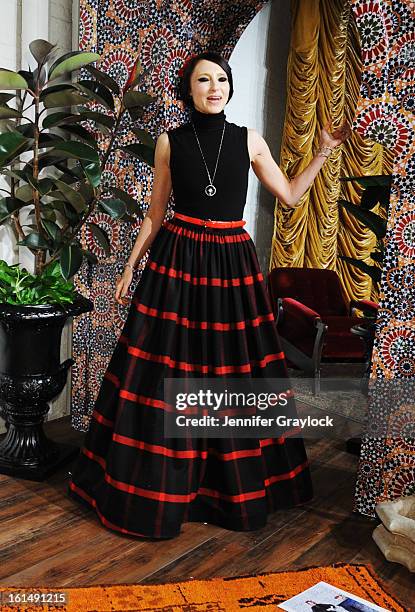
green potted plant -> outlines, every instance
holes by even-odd
[[[146,131],[133,125],[156,98],[135,90],[143,75],[138,60],[125,87],[121,89],[116,81],[93,65],[100,60],[99,54],[75,51],[56,58],[56,47],[45,40],[35,40],[29,46],[37,65],[34,70],[14,72],[0,68],[0,170],[3,180],[0,203],[0,224],[8,224],[13,229],[19,246],[27,248],[33,255],[33,268],[31,272],[17,264],[9,265],[0,259],[0,398],[8,432],[0,444],[0,472],[37,480],[42,479],[64,461],[74,450],[47,440],[43,430],[43,422],[49,408],[48,402],[63,389],[72,359],[60,364],[61,333],[66,319],[92,309],[92,303],[75,292],[72,280],[85,257],[95,263],[96,257],[82,246],[79,235],[84,224],[88,224],[95,238],[106,253],[110,253],[110,241],[105,231],[90,220],[93,213],[100,209],[115,219],[129,220],[142,213],[137,203],[127,192],[104,182],[102,171],[111,153],[118,149],[153,165],[155,143]],[[136,142],[126,144],[119,133],[126,112],[131,120]],[[74,81],[71,75],[82,68],[89,78]]]
[[[384,240],[386,234],[387,224],[387,219],[392,179],[391,175],[373,175],[375,176],[352,177],[347,177],[340,179],[343,181],[356,181],[364,188],[362,192],[359,204],[353,203],[343,199],[339,201],[340,206],[346,210],[362,223],[376,235],[376,245],[374,250],[370,254],[373,263],[369,264],[361,260],[354,258],[340,255],[339,258],[356,267],[370,276],[373,282],[376,286],[380,281],[382,270],[382,265],[385,251]],[[379,203],[382,215],[374,213],[373,210]],[[369,311],[366,316],[370,316]]]
[[[341,181],[357,181],[363,188],[359,205],[343,199],[339,201],[339,205],[351,214],[375,234],[376,238],[375,248],[370,254],[373,264],[352,257],[340,255],[340,259],[357,268],[370,276],[374,285],[378,286],[381,278],[382,266],[385,250],[384,242],[387,226],[387,219],[392,179],[391,175],[373,175],[375,176],[351,177],[342,178]],[[371,367],[371,359],[375,336],[377,312],[377,305],[369,301],[366,310],[362,310],[364,317],[361,324],[353,326],[352,331],[358,335],[364,343],[365,351],[366,368],[361,384],[362,392],[367,393]],[[353,453],[358,454],[357,448],[361,448],[359,442],[356,446],[355,438],[347,443]],[[379,204],[381,214],[377,214],[372,210]],[[359,304],[359,311],[362,307],[363,299]]]

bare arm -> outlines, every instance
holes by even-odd
[[[136,262],[139,261],[150,247],[160,228],[164,219],[168,202],[172,187],[170,168],[170,145],[167,133],[163,132],[157,140],[155,152],[155,165],[153,186],[150,204],[142,223],[122,276],[117,285],[115,295],[116,301],[125,306],[128,300],[125,297],[127,293],[133,277],[132,270],[135,266]]]
[[[248,146],[251,157],[251,165],[257,177],[266,188],[283,203],[290,207],[295,207],[302,196],[310,187],[327,158],[322,155],[317,154],[306,168],[297,176],[290,180],[283,173],[273,158],[266,142],[255,130],[249,129],[248,134]],[[350,135],[350,128],[346,122],[332,134],[328,133],[329,124],[321,131],[320,146],[334,148],[343,142]]]
[[[172,187],[169,163],[170,157],[170,146],[167,133],[163,132],[159,137],[156,144],[155,155],[155,166],[153,186],[150,205],[143,220],[133,248],[127,262],[133,267],[144,255],[150,247],[162,224],[165,216],[168,200],[170,196]]]

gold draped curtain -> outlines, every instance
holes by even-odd
[[[280,162],[281,169],[291,178],[297,175],[309,164],[318,145],[321,128],[331,118],[335,129],[346,118],[352,125],[359,95],[361,74],[360,46],[358,33],[349,0],[292,0],[292,34],[288,68],[287,103]],[[378,299],[369,276],[340,260],[337,255],[345,255],[373,263],[369,255],[375,244],[375,235],[337,204],[340,198],[359,203],[361,190],[356,183],[341,182],[339,177],[384,174],[390,174],[392,170],[392,155],[379,144],[365,141],[354,131],[352,137],[327,160],[312,186],[302,198],[299,208],[291,209],[276,201],[270,267],[305,267],[334,269],[339,274],[346,299]]]

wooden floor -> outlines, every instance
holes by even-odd
[[[66,495],[68,466],[42,484],[0,475],[0,585],[21,587],[40,586],[60,587],[82,585],[125,583],[155,583],[242,575],[303,568],[340,562],[370,563],[392,593],[411,610],[415,610],[415,576],[400,565],[386,562],[370,536],[377,522],[351,513],[357,458],[344,452],[344,443],[339,440],[306,441],[312,468],[315,496],[312,502],[299,508],[278,512],[271,516],[266,527],[258,531],[244,533],[228,531],[214,526],[194,523],[185,524],[179,538],[163,542],[145,541],[119,535],[103,528],[92,511],[78,505]],[[47,432],[55,440],[81,444],[83,435],[71,429],[68,417],[45,424]]]

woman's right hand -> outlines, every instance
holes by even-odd
[[[126,296],[133,278],[133,274],[132,270],[127,266],[124,270],[123,274],[118,282],[116,286],[115,296],[115,300],[120,304],[124,306],[128,305],[128,300]]]

